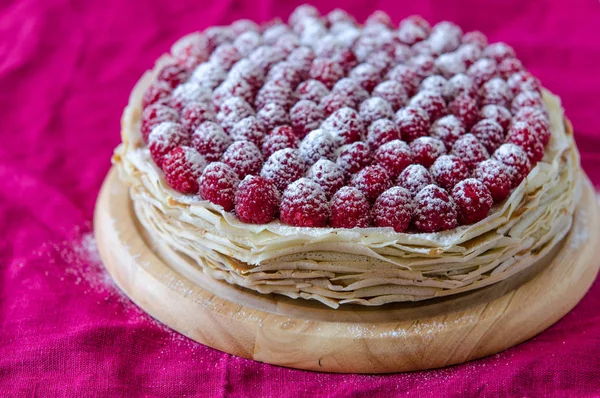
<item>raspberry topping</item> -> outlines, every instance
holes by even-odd
[[[465,134],[465,130],[461,121],[456,116],[452,115],[447,115],[437,120],[433,125],[430,130],[430,134],[432,137],[440,139],[445,144],[447,148],[451,148],[454,144],[461,136]]]
[[[476,96],[477,92],[477,88],[474,82],[470,77],[466,75],[461,73],[454,76],[448,80],[444,88],[443,94],[446,99],[450,101],[455,98],[459,96],[464,95],[471,97]]]
[[[321,101],[323,98],[329,94],[329,90],[324,84],[319,81],[315,80],[306,80],[298,86],[296,90],[296,94],[300,100],[309,100],[317,103]]]
[[[260,123],[264,126],[266,130],[271,130],[279,126],[283,125],[287,125],[291,124],[288,112],[281,106],[273,103],[269,103],[257,112],[257,118]]]
[[[216,119],[216,115],[214,109],[212,105],[207,103],[202,103],[194,102],[189,104],[184,107],[181,113],[181,124],[190,131],[194,131],[198,126],[207,121],[212,121],[213,123]]]
[[[356,106],[356,102],[351,98],[341,93],[333,92],[323,97],[319,104],[319,108],[321,109],[325,116],[328,116],[340,109],[346,107],[354,108]]]
[[[373,207],[373,214],[374,222],[377,227],[392,227],[395,232],[404,232],[410,224],[413,207],[412,197],[409,191],[404,188],[396,186],[388,189],[378,197]]]
[[[495,202],[501,202],[509,196],[511,188],[512,182],[509,172],[506,166],[494,159],[488,159],[479,163],[473,171],[473,176],[483,183],[487,187]]]
[[[361,142],[357,142],[343,146],[340,150],[336,162],[338,166],[342,171],[347,179],[348,178],[372,162],[372,155],[367,144]]]
[[[187,146],[190,141],[190,137],[186,129],[179,124],[172,122],[162,122],[154,127],[151,132],[148,139],[148,147],[151,155],[156,165],[162,168],[163,161],[166,154],[177,147],[182,146]]]
[[[344,173],[335,163],[327,159],[320,159],[310,168],[307,174],[307,177],[319,184],[325,193],[327,198],[330,199],[336,191],[337,192],[344,184]]]
[[[420,83],[420,79],[416,72],[415,68],[408,65],[401,65],[396,66],[388,72],[387,78],[398,82],[405,88],[409,96],[411,96],[415,94]]]
[[[457,215],[456,206],[453,200],[445,190],[435,185],[428,185],[417,194],[414,199],[413,221],[416,228],[423,232],[434,232],[453,228],[457,226]]]
[[[178,113],[173,109],[159,103],[155,103],[145,108],[142,114],[140,130],[144,141],[148,142],[148,137],[152,129],[157,125],[163,122],[177,122],[179,118]]]
[[[398,82],[394,80],[387,80],[377,85],[374,89],[372,93],[373,97],[379,97],[385,99],[391,106],[393,111],[395,112],[402,107],[405,106],[408,101],[408,95],[405,88]]]
[[[524,149],[532,165],[533,165],[542,159],[544,155],[544,147],[542,143],[536,135],[531,125],[525,122],[516,121],[510,128],[507,138],[507,142],[513,143],[518,145]]]
[[[207,200],[214,204],[222,206],[225,211],[230,211],[234,209],[234,202],[239,180],[235,172],[226,164],[219,162],[212,162],[204,170],[198,181],[199,189],[199,194],[202,199]]]
[[[331,209],[330,225],[335,228],[365,228],[370,226],[371,222],[371,207],[368,201],[361,191],[354,187],[350,187],[346,186],[337,191],[333,196],[330,203]]]
[[[472,31],[464,34],[462,38],[462,44],[472,44],[476,46],[481,50],[482,50],[487,46],[488,42],[486,36],[482,32],[478,31]]]
[[[308,100],[300,100],[290,111],[290,117],[291,123],[298,136],[303,137],[311,131],[319,128],[324,119],[324,114],[315,102]]]
[[[543,101],[541,96],[538,92],[534,91],[524,91],[515,96],[512,102],[512,111],[515,115],[521,108],[530,107],[541,109],[544,109]]]
[[[221,161],[231,167],[237,174],[240,179],[244,178],[247,174],[257,174],[261,168],[263,163],[263,158],[261,153],[255,144],[249,141],[236,141],[227,148],[222,157]]]
[[[472,127],[471,132],[483,145],[489,153],[493,153],[504,141],[504,132],[502,126],[494,120],[488,119],[482,119]]]
[[[209,103],[211,100],[211,94],[209,90],[194,82],[188,82],[177,87],[173,90],[170,101],[170,106],[179,111],[180,111],[187,105],[194,102],[201,102]]]
[[[521,71],[511,75],[507,80],[508,85],[512,90],[515,95],[521,92],[530,91],[540,91],[540,83],[534,76],[529,73],[525,71]]]
[[[333,160],[335,149],[337,148],[336,141],[332,134],[323,130],[319,129],[311,132],[302,140],[299,146],[299,152],[306,164],[311,165],[318,161],[321,158]]]
[[[405,169],[398,177],[397,182],[398,185],[408,190],[413,197],[423,188],[428,185],[433,184],[433,179],[430,174],[425,167],[419,164],[412,164]]]
[[[489,153],[481,142],[472,134],[465,134],[458,139],[454,144],[452,148],[452,154],[461,159],[466,166],[470,169],[474,168],[478,163],[489,158]]]
[[[413,163],[412,156],[410,148],[406,142],[396,139],[381,146],[375,153],[375,161],[385,169],[393,180],[408,166]]]
[[[270,180],[271,180],[280,191],[284,191],[289,184],[303,176],[306,166],[297,149],[286,148],[277,151],[270,156],[264,164],[261,171],[261,176]]]
[[[401,138],[399,130],[394,122],[388,119],[379,119],[370,124],[367,135],[366,142],[372,150],[375,150],[385,143]]]
[[[463,225],[473,224],[484,219],[487,215],[493,204],[492,196],[486,186],[481,182],[474,178],[468,178],[458,183],[452,191],[452,197],[457,208],[458,222]]]
[[[178,63],[186,68],[191,69],[208,59],[209,53],[208,44],[206,38],[202,35],[198,33],[193,33],[182,38],[171,46],[171,53],[177,62]]]
[[[162,81],[156,81],[146,90],[143,96],[142,103],[144,108],[150,105],[158,103],[160,104],[164,104],[168,103],[171,95],[172,89],[170,85],[166,82]]]
[[[368,126],[373,122],[380,119],[389,119],[393,118],[394,114],[392,107],[387,101],[382,98],[378,97],[372,97],[363,102],[360,106],[359,112],[362,119]]]
[[[262,177],[247,175],[239,185],[238,189],[235,195],[235,210],[236,214],[240,220],[246,223],[261,224],[267,223],[275,219],[278,211],[279,199],[280,195],[273,183]]]
[[[521,61],[515,58],[507,58],[503,60],[498,64],[498,72],[502,78],[507,79],[512,75],[521,71],[523,68]]]
[[[354,175],[351,180],[350,185],[359,189],[370,202],[374,202],[381,193],[391,187],[392,183],[386,170],[382,167],[378,165],[372,165],[364,168]]]
[[[319,81],[323,83],[327,88],[331,89],[337,81],[341,79],[344,75],[344,71],[342,67],[337,63],[331,60],[323,58],[316,58],[313,62],[310,69],[309,74],[311,78]]]
[[[506,44],[501,42],[497,42],[499,43],[494,43],[489,45],[483,49],[483,56],[489,58],[494,59],[498,64],[505,59],[510,58],[515,58],[515,53],[513,48]]]
[[[187,68],[177,64],[171,64],[173,65],[168,65],[162,68],[159,73],[157,79],[160,81],[164,81],[168,83],[173,89],[186,81],[188,77],[188,73]]]
[[[373,65],[366,63],[364,63],[357,66],[349,72],[349,76],[357,81],[360,85],[362,87],[370,93],[374,88],[381,80],[381,71]]]
[[[433,75],[426,78],[421,82],[420,86],[420,90],[434,92],[440,95],[444,93],[445,88],[447,81],[443,76],[439,75]]]
[[[283,194],[280,206],[280,217],[283,222],[289,225],[303,227],[322,227],[326,226],[329,218],[329,208],[326,196],[319,184],[307,178],[301,178],[288,186]]]
[[[446,104],[441,94],[437,93],[433,91],[421,91],[410,100],[409,105],[411,106],[418,107],[424,110],[428,114],[430,122],[433,122],[441,117],[445,114],[446,110]]]
[[[433,164],[429,170],[436,183],[441,187],[449,191],[459,182],[469,177],[469,172],[467,166],[457,156],[451,155],[442,155]]]
[[[206,161],[202,155],[192,147],[182,146],[173,149],[165,155],[162,167],[165,174],[165,179],[170,187],[181,193],[191,194],[198,192],[198,179],[203,170],[206,166]]]
[[[476,99],[467,95],[463,94],[457,97],[449,104],[448,109],[450,113],[451,113],[461,120],[463,126],[464,126],[468,129],[470,129],[476,121],[478,116],[478,108]]]
[[[399,110],[395,116],[395,121],[399,129],[404,140],[410,142],[415,139],[427,135],[430,127],[429,116],[424,110],[418,107],[409,106]]]
[[[493,157],[506,166],[511,178],[512,183],[512,187],[517,187],[527,175],[531,169],[531,165],[526,151],[519,146],[512,143],[506,143],[502,145],[494,152]]]
[[[297,148],[300,142],[297,137],[293,129],[289,126],[279,126],[272,130],[265,139],[262,145],[262,152],[265,158],[269,158],[276,151],[287,148]]]
[[[356,79],[350,78],[344,78],[339,81],[335,84],[333,88],[333,92],[345,95],[348,98],[353,101],[353,104],[359,104],[369,98],[369,94],[360,84]]]
[[[362,139],[366,133],[364,125],[359,114],[353,109],[346,107],[339,109],[329,116],[322,125],[323,128],[331,132],[338,141],[340,145],[352,143]]]
[[[491,104],[500,105],[505,107],[509,106],[510,102],[513,97],[512,91],[506,82],[506,81],[501,78],[492,78],[492,79],[484,83],[481,89],[480,96],[480,101],[482,105],[486,105]]]
[[[446,148],[444,142],[436,138],[430,137],[420,137],[410,143],[410,148],[412,155],[413,161],[426,167],[431,166],[438,157],[446,153]]]
[[[241,120],[235,124],[231,130],[230,134],[233,140],[238,141],[249,141],[253,142],[257,146],[262,145],[262,142],[265,135],[265,131],[263,125],[257,118],[253,116],[249,116]]]
[[[479,115],[480,119],[489,119],[494,121],[501,125],[501,126],[504,131],[508,131],[511,123],[511,114],[509,110],[505,107],[498,105],[484,105],[480,110]]]
[[[471,77],[476,85],[477,86],[481,86],[481,85],[495,76],[497,68],[497,64],[493,59],[485,58],[481,58],[474,63],[469,67],[467,71],[467,75]]]
[[[223,131],[222,127],[215,123],[211,122],[204,122],[192,133],[191,140],[192,146],[210,162],[219,160],[222,155],[232,142],[232,138]]]
[[[548,117],[545,112],[537,108],[529,107],[525,107],[520,109],[513,119],[516,121],[522,121],[527,123],[533,130],[536,137],[541,141],[544,146],[547,145],[551,137],[551,135]]]

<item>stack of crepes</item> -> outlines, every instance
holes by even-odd
[[[396,233],[390,228],[342,229],[290,227],[275,221],[265,225],[244,224],[232,214],[196,196],[184,195],[169,188],[160,169],[154,163],[140,133],[143,94],[164,62],[164,58],[136,84],[122,119],[122,144],[117,148],[113,161],[118,169],[120,179],[128,185],[138,219],[152,239],[188,257],[189,267],[198,267],[210,277],[266,294],[275,293],[293,298],[314,299],[334,308],[342,304],[355,304],[373,306],[394,302],[422,300],[465,292],[501,281],[533,265],[557,246],[569,231],[580,192],[579,157],[568,121],[564,117],[559,98],[544,89],[543,98],[549,112],[552,137],[543,158],[504,203],[495,206],[487,217],[479,223],[437,233]]]

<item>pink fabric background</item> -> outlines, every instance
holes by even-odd
[[[500,354],[482,360],[437,371],[377,376],[320,374],[265,365],[227,355],[192,342],[154,322],[118,293],[101,267],[90,231],[95,198],[110,164],[108,159],[119,140],[119,117],[136,80],[175,39],[191,31],[245,17],[261,21],[276,16],[286,17],[296,4],[266,0],[172,1],[123,1],[26,0],[0,2],[0,391],[9,396],[197,396],[345,396],[371,393],[464,396],[468,395],[537,396],[600,396],[600,281],[596,283],[580,304],[559,323],[532,340]],[[388,11],[395,21],[417,12],[434,22],[449,18],[467,30],[480,29],[493,41],[502,40],[512,45],[524,62],[548,88],[560,95],[575,127],[584,167],[596,184],[600,186],[600,5],[597,0],[495,1],[367,1],[349,0],[337,3],[361,19],[377,8]],[[318,1],[316,5],[325,13],[336,6],[334,1]]]

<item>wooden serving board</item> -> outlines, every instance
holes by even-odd
[[[561,245],[531,268],[500,283],[468,293],[442,299],[369,307],[344,305],[334,310],[317,302],[290,299],[279,295],[264,295],[210,279],[183,257],[157,242],[152,242],[137,221],[128,192],[113,170],[107,176],[98,199],[95,214],[95,233],[104,264],[120,288],[139,306],[156,319],[194,340],[222,351],[263,362],[295,368],[331,372],[372,373],[398,372],[434,368],[460,363],[496,353],[531,338],[557,321],[576,305],[592,284],[600,266],[600,219],[594,191],[586,177],[582,175],[584,190],[572,230]]]

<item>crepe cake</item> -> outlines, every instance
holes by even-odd
[[[341,9],[322,16],[312,5],[297,8],[285,23],[278,19],[259,25],[248,19],[190,34],[177,41],[136,84],[122,118],[122,141],[113,158],[121,180],[128,184],[136,215],[150,239],[181,254],[190,270],[261,293],[316,300],[334,308],[344,304],[375,305],[448,296],[496,283],[531,266],[557,246],[570,229],[579,192],[579,156],[559,99],[541,86],[506,43],[489,44],[483,32],[464,32],[452,22],[429,23],[419,16],[408,17],[396,25],[385,12],[375,12],[362,25]]]

